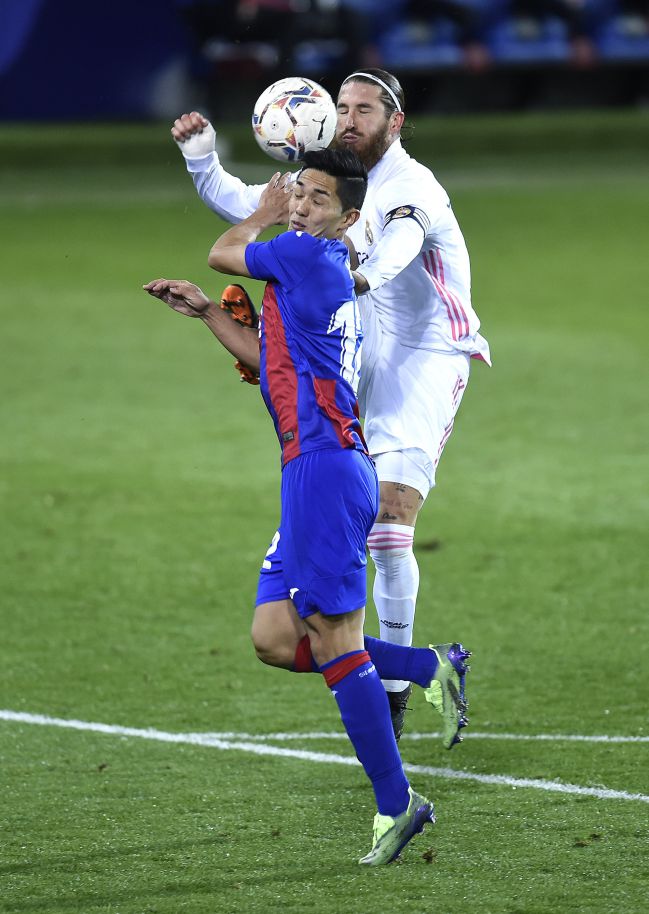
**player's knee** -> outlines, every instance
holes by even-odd
[[[255,618],[253,621],[251,631],[251,638],[257,658],[263,662],[272,665],[272,656],[273,654],[272,645],[267,627]]]
[[[263,663],[272,666],[286,666],[288,655],[272,630],[264,622],[254,619],[251,630],[251,637],[253,645],[257,658]]]
[[[414,537],[414,526],[392,524],[388,525],[378,523],[373,528],[368,538],[368,549],[375,565],[378,569],[388,574],[397,572],[401,566],[410,564],[414,559],[413,547]]]

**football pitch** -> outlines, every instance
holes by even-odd
[[[421,691],[414,695],[401,748],[414,788],[435,800],[438,820],[389,868],[361,869],[356,860],[370,848],[374,800],[321,677],[269,669],[256,660],[248,637],[258,568],[276,526],[279,503],[279,449],[257,389],[239,383],[232,362],[205,328],[146,295],[140,285],[161,276],[193,279],[215,298],[225,282],[206,267],[207,252],[224,225],[199,202],[165,124],[135,127],[1,128],[0,209],[2,300],[0,675],[1,856],[0,913],[16,914],[246,914],[250,912],[420,914],[641,914],[649,908],[648,389],[649,175],[646,113],[422,122],[412,149],[447,186],[472,256],[474,300],[495,366],[476,365],[433,491],[420,516],[415,543],[421,571],[416,642],[461,640],[474,651],[468,685],[471,723],[464,744],[446,753]],[[270,176],[274,164],[256,157],[238,168],[251,181]],[[229,152],[240,161],[253,140],[233,130]],[[378,631],[372,605],[366,630]]]

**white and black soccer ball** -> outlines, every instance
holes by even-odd
[[[261,94],[254,107],[252,123],[255,138],[261,149],[274,159],[283,162],[293,162],[302,158],[306,152],[329,146],[334,136],[336,125],[336,108],[330,95],[321,85],[309,79],[298,77],[288,77],[275,82]]]

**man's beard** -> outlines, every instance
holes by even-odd
[[[389,133],[386,129],[378,131],[369,137],[365,137],[362,142],[364,146],[362,150],[357,149],[355,144],[349,145],[340,137],[336,136],[333,144],[334,148],[350,149],[354,151],[365,166],[369,172],[380,160],[390,145],[389,137]]]

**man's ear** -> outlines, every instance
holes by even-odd
[[[360,210],[356,209],[350,209],[343,213],[342,221],[342,225],[346,230],[356,223],[360,217]]]
[[[391,135],[399,134],[403,126],[405,119],[405,112],[394,112],[391,116],[391,121],[389,130]]]

